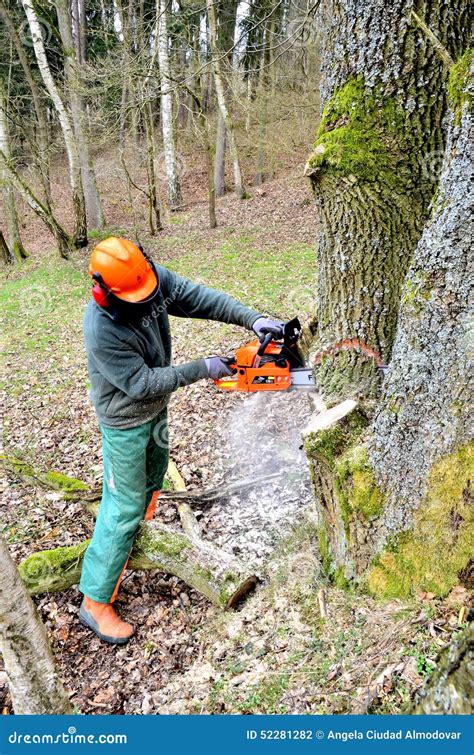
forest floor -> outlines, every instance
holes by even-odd
[[[137,625],[137,636],[124,648],[106,646],[76,622],[81,596],[76,588],[34,599],[52,641],[60,672],[75,708],[83,713],[398,713],[406,709],[418,688],[433,670],[437,654],[458,628],[456,591],[443,602],[426,593],[406,602],[379,603],[370,597],[323,584],[319,569],[317,539],[311,525],[311,492],[299,432],[310,412],[307,396],[249,398],[221,393],[208,381],[202,381],[173,395],[170,407],[171,455],[189,487],[203,488],[259,470],[270,471],[280,467],[297,473],[286,488],[276,484],[228,500],[200,517],[205,535],[253,562],[262,570],[263,583],[237,612],[223,614],[178,579],[157,573],[127,573],[117,605],[121,613]],[[38,470],[64,472],[95,488],[101,480],[100,436],[87,393],[88,380],[82,341],[82,316],[89,294],[86,249],[68,262],[58,259],[42,229],[30,218],[24,239],[33,253],[28,261],[4,274],[1,295],[6,358],[4,364],[4,453],[17,456]],[[166,218],[165,230],[153,239],[142,232],[140,237],[157,261],[190,278],[227,291],[254,308],[284,318],[309,315],[314,304],[315,276],[314,246],[317,222],[308,185],[302,180],[300,167],[290,165],[274,180],[252,189],[250,199],[238,203],[231,194],[218,202],[219,228],[207,229],[205,200],[194,187],[203,181],[197,170],[188,170],[184,193],[194,199],[178,213]],[[17,561],[36,550],[71,544],[90,536],[94,522],[79,502],[65,500],[62,490],[49,490],[5,471],[0,529]],[[172,324],[176,362],[216,353],[230,354],[250,336],[240,329],[216,323],[175,319]],[[125,205],[109,196],[106,211],[112,230],[123,228]],[[0,711],[11,712],[11,702],[0,660]],[[157,513],[166,523],[177,520],[172,506]],[[326,590],[326,618],[321,616],[318,591]]]

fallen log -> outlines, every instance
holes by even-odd
[[[249,569],[231,554],[202,539],[199,524],[189,504],[186,486],[174,462],[170,461],[168,475],[175,488],[174,494],[183,532],[178,531],[158,521],[142,522],[127,569],[159,570],[178,577],[204,595],[214,604],[224,609],[230,609],[255,587],[259,580]],[[90,541],[86,541],[71,546],[36,552],[20,563],[19,572],[30,594],[33,595],[64,590],[79,582],[84,554]],[[73,497],[81,502],[90,513],[96,515],[99,503],[99,496],[82,482],[56,472],[41,473],[17,457],[3,457],[2,462],[12,473],[35,480],[40,486],[63,490],[64,497]]]
[[[197,536],[179,532],[157,521],[142,522],[128,565],[129,569],[155,569],[178,577],[204,595],[215,605],[224,609],[230,609],[256,586],[259,578],[232,555]],[[83,557],[89,541],[78,544],[34,553],[20,563],[18,569],[29,593],[33,595],[64,590],[79,582]]]

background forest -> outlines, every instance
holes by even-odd
[[[470,712],[472,691],[466,670],[472,659],[472,356],[472,271],[468,260],[473,218],[468,184],[472,178],[472,13],[468,1],[294,0],[172,0],[0,0],[0,235],[4,345],[4,477],[0,519],[0,705],[4,712],[163,713],[339,713]],[[202,381],[172,396],[170,489],[155,527],[186,528],[185,489],[202,537],[236,557],[260,584],[237,611],[228,612],[180,568],[156,570],[143,544],[155,525],[145,525],[119,600],[141,629],[127,649],[106,647],[77,624],[77,577],[101,482],[100,436],[87,394],[87,372],[81,332],[83,311],[90,294],[87,266],[92,245],[112,233],[140,241],[156,261],[190,278],[226,291],[260,311],[286,319],[298,315],[304,324],[304,352],[321,392],[316,401],[302,395],[231,397]],[[237,327],[177,319],[173,324],[175,361],[233,352],[247,337]],[[13,666],[12,628],[28,638],[22,664]]]

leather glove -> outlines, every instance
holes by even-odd
[[[231,359],[214,356],[216,357],[210,357],[205,359],[206,366],[208,371],[209,378],[216,380],[217,379],[234,374],[235,370],[231,369],[229,365]]]
[[[252,328],[261,342],[264,340],[266,334],[271,333],[275,340],[282,340],[284,333],[284,322],[268,319],[262,316],[260,317],[253,323]]]

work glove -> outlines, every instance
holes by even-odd
[[[206,366],[208,371],[209,378],[216,380],[220,378],[234,374],[235,370],[230,368],[231,359],[223,357],[214,356],[205,359]]]
[[[271,320],[261,316],[253,323],[252,328],[262,343],[267,334],[270,333],[275,340],[282,340],[284,333],[284,323],[280,321]]]

